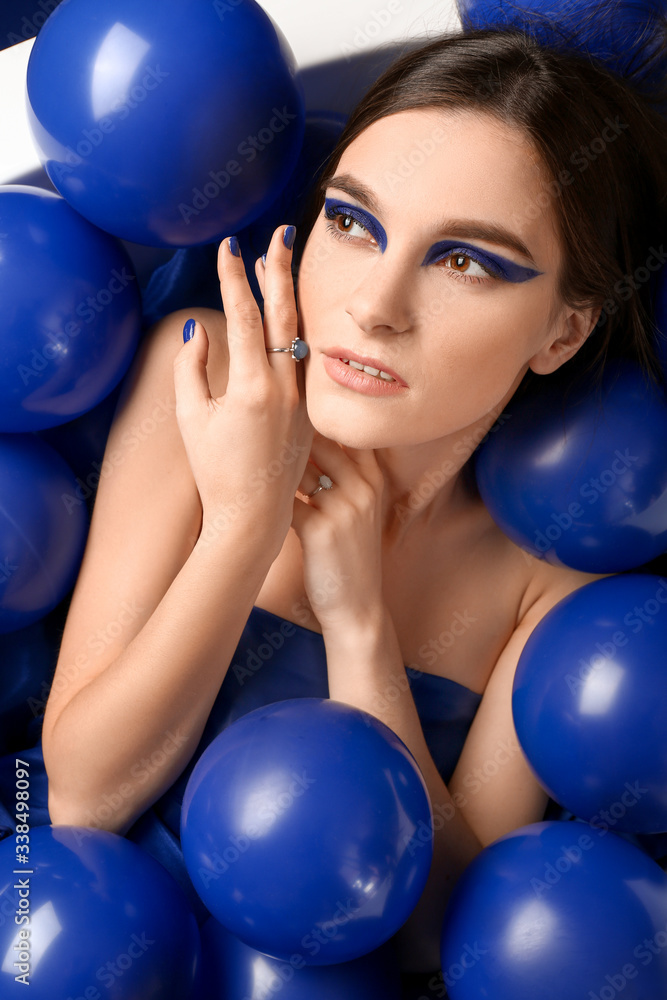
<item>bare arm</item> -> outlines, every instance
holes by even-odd
[[[57,667],[44,718],[43,751],[49,782],[49,810],[54,824],[98,825],[122,833],[176,779],[191,758],[261,584],[282,543],[269,517],[260,523],[242,509],[200,532],[203,510],[177,423],[173,362],[183,343],[181,333],[186,312],[168,317],[147,334],[123,390],[105,452],[106,475],[101,476],[87,546],[67,618]],[[208,310],[196,310],[194,315],[206,325],[210,342],[207,371],[213,394],[224,391],[228,371],[224,315]],[[165,746],[169,751],[152,757],[165,763],[148,769],[141,764]]]
[[[405,970],[429,971],[438,967],[440,932],[448,899],[461,874],[482,848],[509,831],[542,819],[548,798],[531,771],[519,745],[513,723],[511,700],[514,675],[523,646],[539,621],[559,599],[598,576],[559,569],[547,590],[534,602],[515,629],[497,661],[465,743],[456,768],[448,784],[443,781],[430,754],[409,687],[393,622],[386,611],[370,621],[364,630],[342,629],[325,636],[329,679],[330,697],[369,711],[390,726],[414,754],[427,786],[434,814],[433,859],[427,884],[415,909],[396,937]],[[426,849],[424,840],[415,836],[407,849],[413,852]]]

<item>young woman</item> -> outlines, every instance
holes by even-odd
[[[518,32],[477,31],[438,39],[403,57],[381,77],[354,112],[325,170],[311,224],[299,227],[298,302],[292,282],[293,227],[281,225],[256,270],[264,298],[263,320],[248,287],[236,237],[221,242],[217,262],[225,314],[209,310],[173,313],[149,331],[125,384],[106,450],[114,471],[100,482],[87,548],[70,608],[42,732],[52,823],[98,825],[131,836],[149,818],[176,838],[183,784],[199,754],[222,726],[258,703],[320,692],[373,713],[393,729],[413,752],[427,783],[436,818],[433,865],[423,897],[398,938],[405,970],[437,968],[439,931],[449,892],[468,863],[495,837],[543,817],[547,801],[517,745],[510,696],[518,657],[531,630],[557,601],[596,576],[546,564],[518,548],[496,528],[475,490],[470,458],[478,441],[505,413],[516,391],[562,375],[565,386],[586,366],[597,371],[610,353],[636,358],[656,378],[649,286],[636,287],[629,297],[613,289],[665,239],[667,147],[666,125],[647,97],[584,56],[545,49]],[[303,361],[292,347],[297,336],[309,346]]]

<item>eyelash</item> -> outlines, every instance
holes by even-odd
[[[487,273],[488,277],[471,276],[455,271],[451,268],[442,268],[445,270],[450,271],[456,280],[461,280],[471,283],[484,283],[489,279],[494,279],[498,277],[468,251],[462,251],[452,250],[435,263],[439,263],[452,257],[459,256],[464,256],[476,263]],[[350,218],[357,225],[368,232],[365,226],[349,212],[325,210],[325,217],[330,220],[326,225],[326,229],[334,238],[349,241],[355,241],[357,237],[350,236],[336,227],[335,221],[340,218]]]

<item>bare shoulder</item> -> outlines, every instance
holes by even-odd
[[[207,364],[207,372],[212,395],[220,395],[227,381],[228,359],[226,317],[222,311],[201,307],[173,311],[155,323],[146,333],[130,373],[124,384],[123,398],[133,393],[136,382],[141,375],[144,363],[148,362],[156,371],[156,379],[163,378],[173,391],[173,361],[183,344],[182,332],[184,323],[192,317],[203,325],[208,335],[209,349]]]
[[[43,734],[45,753],[48,757],[50,732],[65,705],[116,658],[147,622],[191,552],[201,527],[201,503],[177,423],[173,360],[183,344],[182,327],[190,316],[203,323],[211,340],[207,368],[212,395],[222,394],[227,379],[225,315],[209,309],[177,311],[165,317],[147,331],[123,383],[106,445],[86,547],[69,608],[53,683],[45,713]]]
[[[552,607],[569,594],[592,582],[615,574],[603,573],[604,574],[586,572],[567,567],[553,565],[540,560],[535,560],[536,566],[526,593],[527,599],[524,603],[524,610],[519,624],[530,622],[537,623]]]

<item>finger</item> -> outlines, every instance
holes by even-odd
[[[223,306],[227,321],[227,337],[229,349],[229,385],[245,385],[247,380],[255,378],[260,370],[266,367],[266,348],[262,318],[248,282],[238,241],[234,236],[222,240],[218,252],[218,270]]]
[[[255,273],[262,298],[265,296],[265,263],[263,257],[258,257],[255,263]]]
[[[206,368],[209,342],[206,330],[200,322],[194,322],[194,335],[185,343],[174,357],[174,379],[177,410],[184,414],[195,414],[211,397]],[[189,333],[192,329],[192,320],[188,320],[183,330]]]
[[[315,436],[310,449],[308,464],[304,472],[304,479],[307,474],[312,477],[313,473],[313,465],[337,484],[344,489],[352,489],[359,478],[359,471],[337,442],[321,436]],[[314,472],[315,481],[309,489],[314,489],[317,484],[318,472]]]
[[[297,318],[296,305],[292,275],[292,245],[295,233],[294,226],[280,226],[274,232],[267,252],[264,279],[264,313],[267,347],[278,348],[290,347],[292,341],[297,335]],[[274,352],[268,354],[269,362],[277,371],[284,371],[287,378],[296,379],[296,363],[289,352]]]
[[[317,518],[322,516],[322,512],[308,501],[295,496],[293,503],[293,512],[291,525],[297,535],[303,543],[304,537],[304,532],[313,521],[313,518]]]

